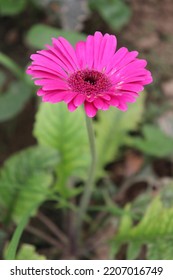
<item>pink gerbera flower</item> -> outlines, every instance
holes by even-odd
[[[94,118],[98,109],[103,110],[107,110],[110,106],[114,106],[123,111],[127,110],[127,102],[134,102],[139,92],[143,90],[143,86],[152,82],[151,72],[144,68],[147,64],[146,60],[136,58],[138,54],[137,50],[129,52],[127,48],[123,47],[116,51],[117,40],[114,35],[105,34],[104,37],[100,32],[96,32],[93,36],[89,35],[85,41],[78,42],[74,49],[67,40],[62,37],[52,39],[53,46],[47,46],[47,49],[39,51],[35,54],[31,55],[32,63],[27,69],[27,73],[31,75],[35,79],[35,84],[41,87],[37,93],[46,102],[56,103],[62,101],[68,104],[68,110],[73,111],[83,104],[87,115]]]

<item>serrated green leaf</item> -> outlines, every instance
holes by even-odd
[[[32,26],[30,30],[27,33],[26,38],[26,42],[28,45],[29,46],[33,48],[40,49],[44,47],[46,43],[47,44],[51,44],[51,38],[53,37],[57,37],[61,36],[64,37],[73,45],[78,41],[87,39],[85,38],[87,37],[83,34],[75,32],[67,31],[60,29],[52,27],[42,24],[39,24]]]
[[[166,259],[168,256],[171,260],[173,257],[173,250],[171,251],[170,249],[173,245],[173,239],[172,235],[173,231],[173,204],[170,208],[164,206],[161,199],[159,194],[151,203],[147,209],[143,217],[139,223],[135,226],[129,224],[129,221],[126,222],[126,217],[123,217],[119,227],[119,231],[112,243],[116,248],[120,248],[121,245],[125,243],[129,243],[131,247],[129,250],[133,249],[131,255],[131,251],[127,252],[127,256],[130,258],[134,252],[134,257],[135,255],[142,245],[146,244],[148,248],[148,258],[155,259]],[[125,227],[124,224],[128,224]],[[173,193],[173,187],[172,190]]]
[[[0,14],[5,15],[15,15],[21,12],[25,7],[27,0],[15,0],[15,4],[14,5],[14,0],[1,0],[0,3]]]
[[[36,248],[32,245],[28,244],[22,244],[21,248],[19,250],[15,259],[18,260],[44,260],[47,258],[43,255],[41,255],[36,252]]]
[[[9,222],[12,218],[17,224],[22,216],[23,212],[27,212],[31,205],[35,204],[35,211],[46,198],[48,193],[48,187],[51,185],[53,177],[50,171],[53,169],[55,164],[57,165],[59,158],[57,152],[54,150],[43,147],[32,147],[18,153],[7,160],[4,165],[0,172],[0,203],[1,213],[4,213],[4,217],[1,216],[1,219],[4,219],[4,222]]]
[[[143,139],[142,137],[133,137],[133,139],[131,139],[131,144],[129,141],[129,144],[137,149],[138,149],[144,153],[153,156],[160,157],[164,157],[169,155],[173,153],[173,142],[172,138],[164,134],[164,132],[156,126],[152,125],[145,125],[142,130],[143,135]]]
[[[27,87],[25,83],[19,82],[13,82],[10,86],[7,92],[0,95],[0,122],[6,121],[14,117],[19,113],[20,113],[24,106],[31,96],[31,89],[28,87]]]
[[[136,128],[139,123],[141,119],[144,108],[144,98],[145,96],[143,92],[138,99],[135,104],[130,104],[128,109],[125,113],[121,111],[116,108],[111,107],[108,111],[98,111],[98,120],[95,124],[96,138],[96,142],[98,161],[97,172],[97,176],[99,177],[104,175],[103,171],[103,167],[110,162],[115,159],[118,154],[120,146],[126,143],[127,132],[131,130]]]
[[[163,240],[162,238],[158,239],[153,243],[149,243],[147,247],[148,248],[147,255],[147,259],[152,260],[172,260],[173,258],[173,237],[170,236],[169,238],[165,238],[163,242]]]
[[[64,193],[69,190],[65,186],[70,176],[73,176],[79,178],[85,178],[88,171],[88,166],[90,162],[90,158],[88,140],[84,116],[84,111],[83,113],[82,108],[78,108],[75,112],[72,113],[68,111],[66,105],[63,103],[54,104],[46,103],[42,103],[37,114],[36,118],[36,122],[34,128],[34,134],[40,144],[55,148],[60,154],[60,162],[57,169],[58,172],[59,186],[61,186],[61,192],[68,196],[68,193]]]

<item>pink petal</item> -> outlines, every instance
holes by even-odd
[[[48,58],[43,56],[39,54],[33,54],[32,56],[31,54],[31,59],[34,60],[32,64],[32,65],[43,66],[46,68],[44,69],[52,69],[58,73],[60,75],[64,77],[68,76],[66,74],[58,64]]]
[[[45,91],[44,91],[41,89],[40,88],[37,92],[38,97],[39,96],[41,96],[45,95]]]
[[[65,69],[66,71],[67,73],[68,71],[68,67],[70,68],[71,66],[67,64],[66,60],[62,61],[64,60],[60,60],[60,56],[57,55],[59,55],[56,51],[55,49],[51,48],[51,50],[46,50],[38,51],[36,52],[44,57],[49,59],[57,64],[61,69]]]
[[[32,71],[31,66],[28,66],[27,70],[26,68],[26,72],[28,75],[32,75]]]
[[[32,73],[33,78],[38,78],[36,79],[41,78],[43,78],[55,80],[58,78],[60,78],[60,77],[56,75],[45,71],[42,71],[38,70],[40,71],[34,70]]]
[[[64,53],[67,55],[65,56],[69,56],[69,57],[72,62],[76,67],[77,68],[79,68],[78,62],[75,51],[71,44],[64,38],[63,37],[59,37],[59,42],[61,43],[61,47],[63,47]]]
[[[29,69],[30,73],[32,71],[31,75],[32,75],[36,72],[34,71],[42,71],[48,73],[50,73],[58,77],[59,78],[64,79],[68,78],[65,76],[66,75],[64,71],[64,75],[65,74],[64,76],[60,73],[57,71],[55,70],[57,69],[51,69],[48,67],[43,66],[39,65],[34,65],[34,61],[31,66],[31,69]]]
[[[118,107],[119,103],[119,101],[117,97],[112,97],[110,103],[110,105],[117,107]]]
[[[68,88],[67,84],[63,81],[58,79],[56,80],[43,79],[41,80],[35,80],[35,85],[43,86],[43,90],[47,91],[52,90],[56,90],[60,89],[64,90],[68,89]]]
[[[101,94],[101,98],[108,101],[112,99],[111,98],[109,94],[105,94],[105,92],[102,96]]]
[[[54,47],[58,53],[58,55],[59,59],[65,63],[68,67],[69,69],[74,71],[78,69],[79,67],[79,66],[75,52],[73,48],[69,42],[64,38],[62,37],[57,38],[59,39],[53,38],[52,40]]]
[[[109,109],[110,105],[111,104],[107,104],[106,101],[103,105],[102,110],[105,111]]]
[[[70,102],[74,99],[77,94],[76,92],[67,92],[67,93],[64,98],[64,102],[68,104]]]
[[[44,103],[45,102],[56,103],[64,100],[64,98],[66,95],[66,93],[62,93],[61,92],[57,93],[53,93],[45,94],[42,99]]]
[[[122,100],[125,102],[127,102],[132,103],[136,101],[136,98],[133,96],[129,94],[125,94],[122,96]]]
[[[69,102],[67,108],[68,106],[68,110],[71,112],[75,111],[77,108],[73,103],[74,102]]]
[[[86,101],[85,100],[84,106],[86,113],[88,117],[94,117],[96,115],[97,111],[96,107],[91,103],[90,103]]]
[[[87,38],[86,43],[86,66],[88,69],[92,69],[94,61],[94,40],[93,36],[89,35]]]
[[[147,64],[146,60],[138,59],[136,59],[136,60],[129,64],[123,68],[121,69],[119,73],[127,75],[133,75],[131,74],[138,71],[136,70],[141,70],[141,68],[144,68]],[[145,68],[144,70],[146,71]]]
[[[76,46],[76,56],[78,60],[78,62],[80,66],[81,70],[82,69],[86,67],[86,57],[85,46],[85,42],[81,41],[77,43]]]
[[[47,57],[51,58],[52,56],[52,60],[54,56],[54,61],[55,59],[57,64],[61,69],[61,70],[65,72],[66,74],[70,72],[74,72],[74,70],[72,66],[69,62],[66,57],[63,57],[61,53],[53,46],[54,47],[49,46],[49,49],[45,51],[44,56]]]
[[[77,107],[83,104],[83,103],[85,99],[85,95],[83,94],[77,94],[73,101],[74,105]]]
[[[100,46],[97,46],[97,50],[95,50],[99,53],[98,58],[98,62],[99,63],[95,64],[95,69],[99,71],[101,71],[105,69],[109,61],[112,60],[113,57],[116,49],[117,41],[115,36],[113,35],[105,34],[101,42]]]
[[[104,72],[112,74],[116,72],[117,70],[116,66],[120,63],[120,61],[124,58],[128,51],[128,49],[124,47],[121,48],[116,52],[112,58],[108,63],[107,68],[106,66],[106,71]]]
[[[126,104],[122,102],[120,103],[118,103],[120,104],[116,107],[123,111],[126,111],[128,108]]]
[[[106,103],[100,98],[98,98],[94,100],[94,106],[98,109],[102,109],[104,107],[104,103]]]
[[[117,67],[116,65],[117,70],[124,67],[125,66],[134,61],[135,61],[135,59],[138,54],[138,53],[137,51],[133,51],[131,52],[127,52],[126,54],[121,61],[117,64],[116,63]]]
[[[100,48],[101,43],[103,39],[103,36],[101,32],[95,32],[94,37],[94,52],[93,57],[94,55],[93,60],[93,68],[96,69],[97,69],[99,58],[99,51],[98,51]]]
[[[130,84],[122,84],[122,85],[117,87],[116,89],[119,90],[117,89],[132,91],[139,92],[143,90],[145,88],[141,85],[133,83],[128,83]]]
[[[138,97],[140,95],[138,93],[131,91],[121,91],[121,96],[128,95],[135,97]]]
[[[145,85],[149,84],[153,82],[153,79],[151,75],[147,77],[146,77],[144,81],[143,80],[143,85]]]
[[[129,77],[127,76],[126,78],[122,79],[124,82],[125,83],[133,83],[131,82],[135,83],[134,82],[140,83],[138,82],[143,82],[145,80],[145,76],[139,76]]]

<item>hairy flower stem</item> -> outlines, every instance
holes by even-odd
[[[86,124],[88,135],[90,148],[91,156],[91,164],[89,170],[88,176],[84,189],[83,195],[80,202],[80,205],[78,214],[77,229],[79,239],[79,241],[81,237],[81,233],[83,222],[85,218],[87,210],[90,200],[93,191],[94,185],[94,181],[96,165],[96,156],[95,141],[95,137],[93,128],[92,123],[92,119],[87,117],[87,116],[85,113],[86,119]]]

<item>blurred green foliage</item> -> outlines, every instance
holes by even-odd
[[[16,256],[16,260],[44,260],[47,258],[43,255],[41,255],[36,252],[36,248],[33,245],[29,244],[22,244],[22,245],[19,250]]]
[[[52,27],[42,24],[35,24],[37,25],[33,25],[26,35],[26,42],[28,46],[33,48],[40,49],[46,46],[44,45],[47,44],[51,44],[51,38],[61,36],[67,38],[69,42],[73,45],[78,41],[87,39],[86,38],[86,36],[84,34],[76,32],[72,31],[74,32],[67,31],[60,29]]]
[[[68,197],[72,195],[70,188],[67,188],[67,182],[72,175],[78,178],[86,178],[89,164],[90,162],[90,158],[88,141],[86,128],[84,124],[85,122],[84,115],[81,107],[71,114],[67,111],[66,104],[60,103],[58,104],[42,103],[40,107],[36,116],[36,120],[34,128],[34,134],[40,144],[56,149],[59,153],[60,157],[60,161],[57,167],[58,181],[57,187],[59,191],[63,197]]]
[[[104,170],[104,166],[109,163],[113,161],[118,156],[120,151],[120,147],[126,144],[126,139],[128,139],[128,132],[137,128],[142,119],[144,108],[145,97],[145,93],[143,92],[140,97],[137,101],[135,105],[134,104],[130,104],[128,109],[125,113],[113,107],[106,111],[107,112],[101,111],[98,112],[98,120],[95,124],[96,138],[96,143],[98,159],[97,174],[98,177],[103,177],[105,174]]]
[[[102,17],[109,26],[114,30],[118,31],[125,25],[129,22],[131,15],[131,11],[129,6],[122,0],[101,0],[97,1],[93,0],[89,0],[89,3],[92,10],[96,10]]]
[[[112,255],[116,254],[120,248],[122,244],[128,244],[127,259],[136,259],[140,252],[142,244],[147,246],[147,259],[173,259],[173,249],[172,251],[173,243],[173,235],[172,237],[173,229],[173,200],[171,206],[167,207],[163,204],[162,197],[162,192],[159,195],[155,197],[149,205],[142,218],[135,226],[133,223],[132,214],[130,205],[125,206],[126,211],[121,219],[118,233],[112,241],[111,244]],[[164,192],[168,191],[167,189],[173,193],[173,182],[171,182]]]
[[[149,124],[143,126],[141,131],[143,136],[141,137],[134,137],[128,138],[128,144],[142,152],[147,155],[151,156],[160,157],[164,157],[168,156],[173,153],[173,142],[172,138],[168,136],[158,127],[155,125]]]
[[[0,14],[5,16],[9,15],[7,16],[12,16],[17,14],[23,11],[26,6],[26,4],[28,0],[0,0]]]
[[[29,99],[30,99],[31,95],[30,87],[26,86],[26,84],[22,82],[14,82],[10,84],[7,92],[5,92],[1,95],[0,96],[0,122],[2,122],[10,119],[14,117],[20,112],[21,112],[24,106]]]
[[[8,86],[6,91],[0,93],[0,122],[3,122],[8,120],[14,117],[19,113],[20,113],[32,95],[33,85],[26,77],[25,71],[21,68],[11,59],[6,55],[0,52],[0,64],[12,72],[12,73],[17,80],[13,81],[10,83],[8,82],[8,78],[1,70],[0,75],[0,89],[4,87],[3,86],[7,84]]]
[[[1,214],[0,219],[2,223],[8,224],[12,220],[18,223],[21,219],[23,217],[23,213],[27,212],[34,203],[35,207],[35,211],[31,214],[33,215],[39,206],[43,201],[47,199],[48,193],[49,188],[53,182],[52,171],[55,165],[59,162],[59,157],[56,151],[49,148],[41,147],[35,147],[27,148],[23,151],[19,152],[12,156],[5,162],[4,167],[0,171],[0,208]]]
[[[21,112],[24,107],[29,99],[31,98],[34,87],[35,88],[29,77],[25,74],[25,69],[20,68],[14,61],[4,54],[0,52],[0,64],[12,72],[17,79],[17,81],[9,83],[7,91],[0,94],[0,122],[3,122],[9,120],[14,117]],[[32,48],[39,49],[44,48],[45,44],[51,43],[51,38],[54,37],[63,36],[67,38],[73,44],[80,40],[84,40],[86,35],[79,33],[75,32],[63,31],[61,29],[55,28],[41,24],[33,25],[29,31],[26,34],[25,40],[27,45]],[[6,82],[6,78],[2,71],[0,73],[0,89]]]

